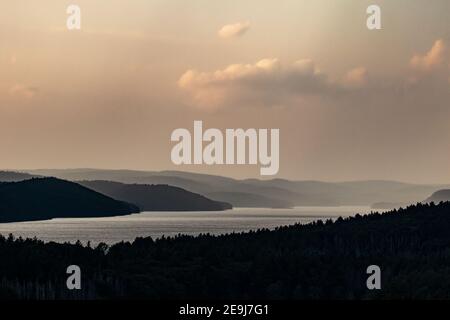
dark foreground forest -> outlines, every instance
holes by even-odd
[[[203,235],[196,237],[184,236],[155,240],[148,238],[138,238],[132,243],[120,243],[112,246],[100,245],[94,248],[71,244],[44,243],[37,240],[25,240],[9,237],[0,239],[0,294],[2,298],[66,299],[144,298],[157,299],[172,298],[241,299],[250,298],[273,299],[378,299],[401,298],[450,298],[450,203],[422,204],[382,214],[375,213],[346,219],[280,228],[274,231],[261,230],[256,232],[218,236]],[[66,267],[73,264],[80,265],[82,272],[82,290],[69,291],[66,287]],[[380,266],[382,274],[382,290],[371,291],[366,288],[366,267],[374,264]]]

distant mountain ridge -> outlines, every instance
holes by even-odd
[[[0,182],[14,182],[21,181],[33,178],[35,178],[39,177],[38,175],[34,175],[27,173],[11,171],[0,171]]]
[[[432,202],[438,203],[442,202],[446,202],[450,201],[450,189],[442,189],[444,190],[439,190],[435,192],[429,197],[423,202],[429,203]]]
[[[167,185],[124,184],[119,182],[103,181],[79,181],[78,183],[86,187],[116,199],[132,203],[136,205],[143,211],[218,211],[232,209],[232,206],[228,203],[212,200],[198,194],[187,191],[181,188]]]
[[[304,181],[294,181],[283,179],[262,180],[254,179],[239,180],[226,177],[212,175],[175,171],[148,171],[126,170],[80,169],[69,169],[65,170],[31,170],[27,173],[52,176],[74,181],[81,180],[105,180],[133,184],[166,184],[184,189],[218,201],[228,202],[235,207],[245,206],[250,207],[279,207],[306,206],[341,206],[345,205],[368,206],[377,203],[397,203],[408,204],[420,202],[434,192],[440,189],[450,188],[450,185],[423,185],[381,180],[338,182]]]
[[[139,212],[139,208],[132,204],[116,200],[87,188],[76,183],[55,178],[34,178],[28,180],[0,184],[0,222],[10,222],[40,220],[46,220],[56,218],[95,217],[99,217],[123,215]]]

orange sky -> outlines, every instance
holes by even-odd
[[[359,1],[355,0],[214,1],[202,0],[129,0],[87,0],[68,1],[52,0],[17,0],[1,5],[0,24],[0,168],[14,169],[83,167],[145,169],[151,170],[178,169],[242,177],[259,177],[259,166],[205,166],[175,167],[170,160],[170,133],[177,128],[192,128],[194,120],[202,120],[205,127],[226,128],[280,128],[280,177],[295,179],[337,180],[392,179],[405,181],[450,183],[450,130],[448,124],[450,113],[450,2],[446,0]],[[365,24],[367,5],[377,3],[382,7],[382,31],[369,31]],[[82,9],[82,27],[80,31],[67,31],[66,26],[66,7],[74,2]]]

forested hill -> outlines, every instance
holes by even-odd
[[[227,203],[219,201],[215,201],[198,194],[190,192],[181,188],[166,185],[127,184],[108,181],[81,181],[80,184],[91,189],[116,199],[136,204],[142,211],[217,211],[231,209],[231,205]]]
[[[119,243],[109,248],[103,244],[96,248],[84,247],[80,244],[45,244],[37,240],[26,240],[0,237],[0,293],[5,297],[49,299],[60,298],[84,298],[140,297],[157,299],[168,298],[221,298],[236,299],[251,298],[274,299],[366,299],[389,298],[450,298],[450,203],[422,204],[382,214],[375,213],[346,219],[280,228],[274,231],[261,230],[256,232],[218,236],[203,235],[196,237],[187,236],[165,239],[138,238],[132,243]],[[80,265],[83,273],[83,289],[69,292],[65,289],[66,267],[72,264]],[[366,270],[369,265],[377,265],[381,268],[382,290],[369,291],[366,286],[367,275]]]
[[[26,221],[35,220],[43,220],[55,218],[70,217],[94,217],[111,216],[127,214],[139,212],[139,209],[134,205],[116,200],[72,182],[61,180],[54,178],[35,178],[18,182],[0,183],[0,222]]]
[[[450,189],[442,189],[444,190],[439,190],[434,193],[428,198],[423,202],[429,203],[432,202],[438,203],[442,201],[444,202],[446,201],[450,201]]]

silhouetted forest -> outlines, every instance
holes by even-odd
[[[209,199],[201,195],[190,192],[180,188],[166,185],[141,185],[135,184],[131,185],[107,181],[86,181],[79,183],[48,177],[39,177],[13,182],[0,182],[0,222],[14,222],[40,220],[45,220],[54,218],[81,217],[103,217],[123,215],[140,212],[140,210],[155,211],[215,211],[231,209],[231,205],[227,203]],[[0,178],[11,179],[22,177],[21,173],[0,172]]]
[[[27,298],[50,299],[70,298],[87,299],[118,298],[145,298],[156,299],[171,298],[242,299],[251,298],[274,299],[377,299],[400,298],[450,298],[450,202],[438,204],[420,204],[382,214],[377,213],[338,220],[278,228],[274,231],[262,230],[241,234],[231,234],[223,236],[201,235],[196,237],[184,236],[154,240],[150,238],[138,238],[132,243],[119,243],[109,247],[101,243],[95,248],[78,244],[44,243],[35,239],[0,238],[0,291],[3,298]],[[68,291],[65,286],[67,265],[78,264],[82,270],[82,291]],[[366,288],[366,267],[374,264],[380,266],[382,274],[382,290],[370,291]]]
[[[143,211],[219,211],[233,208],[229,203],[211,200],[199,194],[193,193],[178,187],[166,185],[125,184],[111,181],[80,181],[78,183],[88,188],[106,195],[115,199],[135,204]]]
[[[35,178],[18,182],[0,183],[0,222],[28,221],[33,220],[43,220],[61,217],[95,217],[124,215],[139,212],[139,208],[135,205],[113,199],[75,183],[54,178]]]

